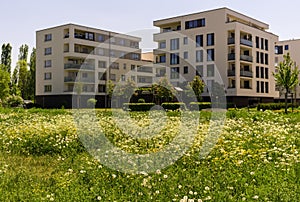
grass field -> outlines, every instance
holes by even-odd
[[[0,201],[171,201],[244,201],[299,201],[300,195],[299,186],[300,166],[299,162],[300,112],[286,115],[280,112],[236,110],[228,111],[225,123],[217,143],[209,155],[204,158],[199,158],[200,151],[210,124],[211,112],[201,112],[198,127],[190,148],[173,164],[152,173],[142,172],[138,174],[130,172],[119,172],[100,162],[87,152],[77,132],[76,119],[70,110],[12,109],[0,109]],[[108,139],[116,146],[127,152],[134,154],[156,153],[172,142],[179,130],[180,120],[180,112],[167,112],[164,126],[160,128],[157,121],[151,122],[149,113],[137,112],[130,112],[130,120],[140,126],[135,128],[129,125],[124,132],[125,121],[118,125],[112,118],[112,112],[108,110],[96,110],[96,120]],[[146,128],[149,136],[154,132],[156,135],[148,139],[127,135]]]

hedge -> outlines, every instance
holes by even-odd
[[[258,103],[257,110],[261,111],[260,110],[264,111],[267,110],[277,110],[284,109],[285,107],[285,103],[260,103],[259,105]],[[292,107],[292,104],[290,103],[288,103],[288,108]],[[294,104],[294,107],[297,107],[297,104]]]
[[[123,103],[123,110],[138,111],[149,111],[154,105],[155,107],[155,103]]]
[[[200,110],[208,108],[211,108],[211,102],[191,102],[189,105],[190,110]]]
[[[175,102],[173,103],[162,103],[161,106],[166,110],[174,110],[172,111],[176,110],[181,109],[185,110],[186,108],[186,107],[185,103],[181,102]]]

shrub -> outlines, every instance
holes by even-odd
[[[22,98],[22,97],[14,95],[10,95],[12,96],[8,96],[5,101],[5,106],[10,107],[23,107],[24,102]]]
[[[138,103],[145,103],[145,99],[141,98],[139,100],[138,98]]]
[[[90,108],[96,107],[95,106],[97,102],[97,100],[93,98],[91,98],[87,100],[87,106]]]
[[[138,111],[149,111],[154,105],[155,107],[155,103],[123,103],[123,110]]]
[[[260,110],[264,111],[267,110],[279,110],[285,108],[285,103],[260,103],[259,105],[258,103],[257,110],[261,111]],[[292,104],[290,103],[288,103],[288,108],[292,107]],[[295,108],[299,105],[295,104],[294,105]]]
[[[179,102],[176,102],[172,103],[162,103],[161,107],[162,106],[165,110],[174,110],[172,111],[176,110],[181,109],[185,110],[186,108],[186,107],[185,103]]]
[[[208,108],[211,108],[211,102],[191,102],[189,105],[191,110],[198,110],[198,109],[200,110]]]

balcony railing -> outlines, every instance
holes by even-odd
[[[95,66],[90,64],[78,64],[66,63],[68,64],[64,64],[64,69],[80,69],[91,70],[95,70]]]
[[[240,60],[251,62],[253,61],[253,57],[248,55],[240,55]]]
[[[251,77],[253,77],[253,72],[249,71],[245,71],[241,70],[240,72],[240,76],[249,77],[253,78]]]
[[[244,45],[252,47],[253,45],[252,46],[252,41],[245,39],[240,39],[240,43]]]
[[[235,38],[228,38],[228,45],[233,44],[235,44]]]
[[[137,72],[142,72],[149,73],[153,73],[153,72],[152,68],[137,68]]]
[[[251,90],[253,88],[249,86],[242,86],[239,88],[243,89],[247,89]]]
[[[228,55],[228,60],[235,60],[235,53],[231,53],[229,54]]]
[[[93,83],[95,82],[95,79],[93,78],[82,78],[78,80],[78,82]],[[64,82],[75,82],[76,81],[77,83],[76,77],[64,77]]]
[[[227,75],[230,76],[235,76],[235,70],[228,70]]]

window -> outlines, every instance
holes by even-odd
[[[162,49],[166,48],[166,41],[163,41],[159,42],[159,48]]]
[[[125,40],[124,39],[120,39],[119,44],[122,46],[126,45],[125,44]]]
[[[88,78],[88,74],[86,73],[82,73],[82,78]]]
[[[188,66],[184,66],[184,71],[183,72],[184,74],[188,74]]]
[[[104,35],[98,35],[98,41],[100,42],[104,42],[105,40],[105,39]]]
[[[203,35],[196,35],[196,47],[203,47]]]
[[[244,88],[247,89],[251,89],[250,82],[249,80],[245,80],[244,83]]]
[[[265,93],[269,93],[269,86],[268,82],[265,82]]]
[[[45,34],[45,41],[51,41],[52,39],[52,34]]]
[[[131,76],[131,80],[134,81],[135,81],[135,76]]]
[[[184,53],[184,59],[188,59],[188,52],[186,50]]]
[[[289,50],[289,45],[285,45],[284,48],[284,50]]]
[[[260,67],[260,77],[263,78],[264,78],[264,68],[262,67]]]
[[[110,80],[115,81],[116,81],[116,74],[110,74]]]
[[[171,53],[170,56],[170,63],[171,65],[178,64],[179,64],[179,53]]]
[[[49,72],[45,73],[44,74],[44,80],[51,80],[52,78],[52,74]]]
[[[52,48],[50,46],[49,48],[45,48],[45,55],[51,55],[52,53]]]
[[[261,82],[261,93],[264,93],[265,87],[264,86],[264,82]]]
[[[98,48],[97,51],[98,55],[104,56],[104,49],[100,48]]]
[[[275,46],[275,54],[283,54],[283,46]]]
[[[99,84],[98,87],[98,92],[101,93],[105,92],[106,90],[106,86],[104,85]]]
[[[258,51],[256,53],[256,63],[259,63],[260,60],[259,59],[260,55]]]
[[[260,37],[256,36],[256,48],[259,48],[259,38]]]
[[[265,76],[264,74],[266,80],[267,79],[269,78],[269,73],[268,68],[265,68]]]
[[[119,63],[115,62],[114,62],[111,64],[111,68],[114,69],[119,69]]]
[[[203,65],[197,65],[196,68],[196,75],[202,77],[203,75]]]
[[[184,37],[183,40],[183,44],[186,45],[188,44],[188,37]]]
[[[264,53],[261,52],[260,55],[260,63],[263,64],[264,64]]]
[[[256,66],[256,78],[259,78],[259,73],[260,69],[259,66]]]
[[[121,75],[121,81],[125,81],[125,75]]]
[[[98,61],[98,68],[106,68],[106,61]]]
[[[269,40],[265,39],[265,50],[269,51],[268,50],[268,41]]]
[[[261,49],[264,49],[264,40],[265,39],[261,38]]]
[[[131,59],[135,60],[139,60],[140,58],[140,54],[134,53],[131,54]]]
[[[268,60],[269,62],[268,58],[268,54],[265,54],[265,64],[268,65]]]
[[[52,92],[52,85],[45,85],[44,88],[44,92]]]
[[[259,88],[260,90],[260,84],[259,86],[260,82],[258,81],[256,81],[256,92],[259,93],[260,92]]]
[[[110,56],[112,57],[116,57],[115,52],[116,51],[112,50],[110,52]]]
[[[52,61],[50,60],[45,60],[44,65],[45,68],[51,67],[52,65]]]
[[[185,22],[185,29],[190,29],[200,27],[204,27],[205,25],[205,18],[201,18],[203,19],[200,19],[188,21]]]
[[[106,73],[100,72],[98,74],[98,80],[106,80]]]
[[[175,38],[177,39],[171,39],[170,42],[170,50],[178,50],[179,48],[179,38]]]
[[[207,34],[207,46],[213,46],[214,44],[214,33],[209,33],[211,34]]]
[[[135,65],[131,65],[131,70],[135,70]]]
[[[215,57],[214,53],[214,49],[208,49],[207,52],[207,61],[214,61],[214,57]]]
[[[172,67],[171,70],[171,79],[179,79],[179,67]]]
[[[123,64],[123,69],[126,70],[127,66],[126,68],[126,63]]]
[[[122,51],[121,53],[120,51],[120,58],[125,58],[126,53]]]
[[[203,50],[197,50],[196,53],[196,62],[203,62]]]
[[[207,65],[207,77],[214,77],[214,66],[212,63],[211,65]]]
[[[166,56],[165,55],[161,55],[160,57],[159,55],[159,63],[165,63],[166,61]]]

